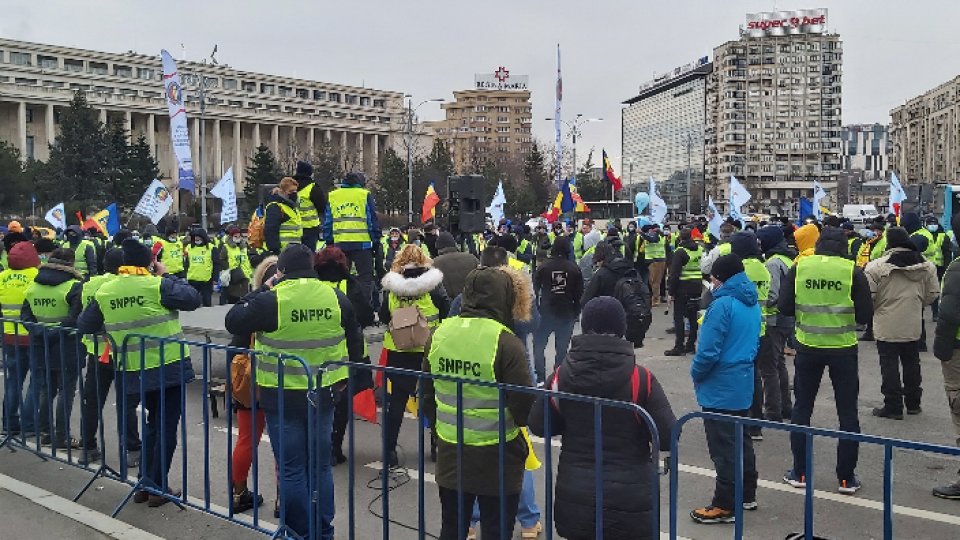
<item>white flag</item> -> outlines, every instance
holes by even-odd
[[[64,203],[62,202],[48,210],[45,216],[45,220],[49,223],[56,229],[65,230],[67,227]]]
[[[744,186],[739,181],[735,176],[731,175],[730,178],[729,205],[730,206],[729,215],[735,219],[742,221],[742,217],[740,213],[740,208],[749,202],[752,198],[750,194]]]
[[[170,209],[173,203],[173,198],[167,187],[155,178],[152,183],[148,186],[134,210],[134,212],[150,219],[155,226]]]
[[[233,222],[237,220],[238,216],[238,211],[236,197],[236,189],[233,172],[231,167],[223,176],[219,182],[210,190],[211,194],[219,198],[223,201],[220,222],[222,224]]]
[[[660,196],[656,186],[656,182],[653,177],[649,177],[649,195],[650,199],[649,208],[651,219],[654,223],[662,223],[667,214],[667,206],[664,200]]]
[[[813,207],[814,214],[818,221],[822,220],[821,200],[827,195],[825,191],[819,182],[819,181],[814,180],[813,185]]]
[[[166,50],[161,50],[161,56],[163,72],[164,93],[168,106],[168,111],[170,119],[170,130],[173,152],[176,158],[178,167],[177,182],[178,188],[192,192],[196,189],[192,162],[186,111],[183,102],[183,93],[180,76],[173,58]]]
[[[889,196],[888,213],[892,213],[899,216],[901,212],[901,205],[904,200],[906,200],[907,196],[896,174],[891,172],[889,191]]]
[[[713,201],[712,197],[708,197],[708,231],[716,238],[720,238],[720,230],[723,220]]]
[[[498,187],[489,207],[487,207],[486,212],[491,215],[494,224],[498,224],[501,219],[505,217],[504,207],[507,201],[506,200],[503,188],[502,181],[498,184]]]

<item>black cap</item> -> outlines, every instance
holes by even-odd
[[[144,267],[149,267],[153,260],[153,255],[150,248],[135,239],[129,238],[122,242],[121,248],[123,255],[123,264],[127,266]]]
[[[312,177],[313,173],[313,167],[308,162],[302,161],[297,161],[296,166],[296,171],[294,177],[298,179],[300,178],[304,178],[308,179]]]
[[[124,254],[122,250],[118,248],[110,248],[104,255],[104,272],[112,274],[116,274],[124,262]]]
[[[314,253],[310,248],[302,244],[291,244],[280,255],[277,262],[277,270],[285,275],[303,271],[313,271]]]
[[[725,282],[732,277],[737,274],[744,271],[744,267],[741,258],[735,254],[731,253],[720,257],[715,261],[712,267],[711,274],[713,277],[722,282]]]

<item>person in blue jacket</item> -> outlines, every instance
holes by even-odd
[[[713,299],[708,307],[701,326],[695,355],[691,367],[691,374],[698,403],[704,411],[746,417],[752,402],[754,379],[754,359],[758,350],[762,315],[756,285],[746,276],[741,259],[735,253],[719,257],[714,263],[710,277]],[[693,510],[690,515],[695,522],[709,524],[734,522],[736,448],[734,423],[705,419],[704,426],[709,453],[716,469],[716,484],[711,505]],[[755,455],[750,437],[743,436],[743,506],[745,510],[756,510],[757,473]]]

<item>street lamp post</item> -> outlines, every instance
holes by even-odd
[[[571,120],[561,122],[567,126],[572,139],[573,176],[576,176],[577,172],[577,138],[582,134],[581,130],[582,126],[589,122],[600,122],[604,120],[601,118],[585,118],[583,114],[578,114]],[[547,121],[554,121],[554,118],[546,118]]]
[[[443,102],[442,98],[436,98],[425,100],[420,103],[415,107],[412,106],[412,96],[408,94],[404,97],[408,97],[407,124],[407,146],[408,192],[408,223],[412,223],[414,215],[413,212],[413,180],[412,157],[413,131],[413,117],[416,110],[423,105],[429,102]]]
[[[199,144],[199,159],[201,187],[200,191],[201,203],[201,222],[202,228],[206,229],[208,224],[207,215],[207,186],[205,164],[205,154],[204,150],[205,142],[205,113],[207,94],[207,79],[205,75],[205,69],[202,69],[196,76],[199,78],[198,89],[200,115]],[[218,65],[215,55],[218,48],[216,44],[209,58],[213,65]],[[207,67],[207,59],[204,59],[202,64],[203,68]]]

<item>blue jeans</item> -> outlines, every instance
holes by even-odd
[[[531,471],[527,470],[524,475],[517,513],[516,517],[522,528],[530,528],[535,526],[540,520],[541,514],[536,501],[535,484],[535,480]],[[474,503],[472,514],[471,523],[474,528],[480,521],[480,514],[479,501]]]
[[[23,396],[23,386],[30,367],[30,347],[11,344],[3,344],[4,386],[3,413],[3,428],[8,431],[17,431],[21,430],[20,407]]]
[[[319,479],[318,492],[320,524],[319,537],[325,540],[333,538],[334,532],[333,521],[335,513],[334,486],[330,459],[333,416],[335,405],[333,390],[329,387],[321,387],[308,406],[294,394],[301,392],[290,390],[284,392],[283,412],[275,400],[263,400],[263,407],[274,455],[278,465],[280,480],[280,503],[286,525],[296,533],[305,537],[310,533],[311,497],[309,476],[310,436],[315,437],[315,455],[319,456],[315,478]],[[309,430],[307,406],[315,407],[314,430]],[[283,447],[279,446],[282,435]]]
[[[537,382],[545,382],[546,372],[545,351],[550,334],[554,334],[555,346],[555,366],[561,365],[565,358],[573,334],[576,317],[559,317],[552,315],[548,310],[541,314],[539,325],[534,332],[533,341],[534,366]]]
[[[142,404],[147,414],[145,428],[143,432],[142,457],[143,484],[154,489],[169,491],[167,477],[178,442],[177,433],[182,412],[181,403],[183,385],[176,385],[165,389],[144,392]],[[129,400],[137,399],[137,394],[127,394],[119,398],[128,400],[125,405],[129,406]],[[163,400],[161,407],[161,393]]]

